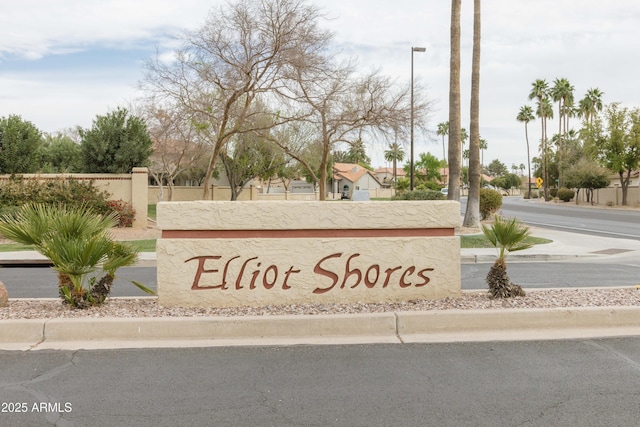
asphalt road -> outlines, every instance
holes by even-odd
[[[57,274],[51,267],[39,267],[8,267],[0,268],[0,280],[4,283],[11,298],[58,298],[57,279]],[[148,296],[141,290],[131,283],[132,279],[156,291],[157,287],[156,267],[125,267],[118,270],[111,295],[115,297],[134,296]]]
[[[640,340],[636,338],[590,340],[430,344],[206,348],[75,351],[0,352],[3,368],[0,372],[0,424],[10,426],[176,426],[456,426],[635,426],[640,416],[637,393],[640,388]]]
[[[521,196],[503,197],[503,204],[501,210],[503,217],[516,217],[526,224],[538,227],[577,233],[607,237],[640,240],[640,210],[582,207],[578,207],[570,203],[561,203],[541,202],[537,200],[524,200]],[[466,198],[462,198],[460,203],[463,216],[466,208]]]

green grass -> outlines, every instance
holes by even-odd
[[[157,214],[156,211],[156,204],[149,204],[148,207],[148,214],[147,212],[148,217],[155,221],[156,219]]]
[[[465,235],[461,236],[461,248],[494,248],[494,247],[483,234],[476,234],[474,235]],[[526,243],[530,243],[534,245],[545,244],[553,242],[547,239],[532,237],[530,237],[525,240]]]

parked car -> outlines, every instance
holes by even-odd
[[[440,191],[442,194],[447,195],[448,195],[448,188],[442,188]]]

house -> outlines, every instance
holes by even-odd
[[[332,186],[332,193],[340,193],[346,190],[349,193],[355,190],[366,190],[379,189],[383,187],[381,182],[378,179],[375,173],[357,164],[343,163],[336,163],[333,165]]]
[[[387,188],[391,186],[394,178],[393,168],[384,168],[380,167],[374,171],[375,176],[384,188]],[[400,168],[396,168],[396,179],[402,178],[406,176],[404,169]]]
[[[630,175],[629,187],[633,187],[640,186],[640,170],[633,170]],[[620,175],[617,173],[612,173],[609,175],[610,183],[608,187],[613,188],[620,185]],[[626,178],[627,174],[625,171],[624,178]]]

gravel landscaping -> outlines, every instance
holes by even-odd
[[[560,308],[640,306],[640,290],[634,287],[624,288],[583,288],[548,290],[527,290],[527,296],[508,299],[490,299],[487,292],[464,292],[461,297],[436,300],[421,300],[397,303],[353,304],[309,304],[270,306],[266,307],[208,308],[164,307],[158,305],[156,297],[138,298],[112,298],[105,305],[84,310],[74,310],[62,304],[61,300],[11,300],[8,307],[0,308],[0,319],[86,318],[113,317],[129,318],[134,317],[176,317],[298,315],[348,314],[407,311],[493,309],[518,308]]]

